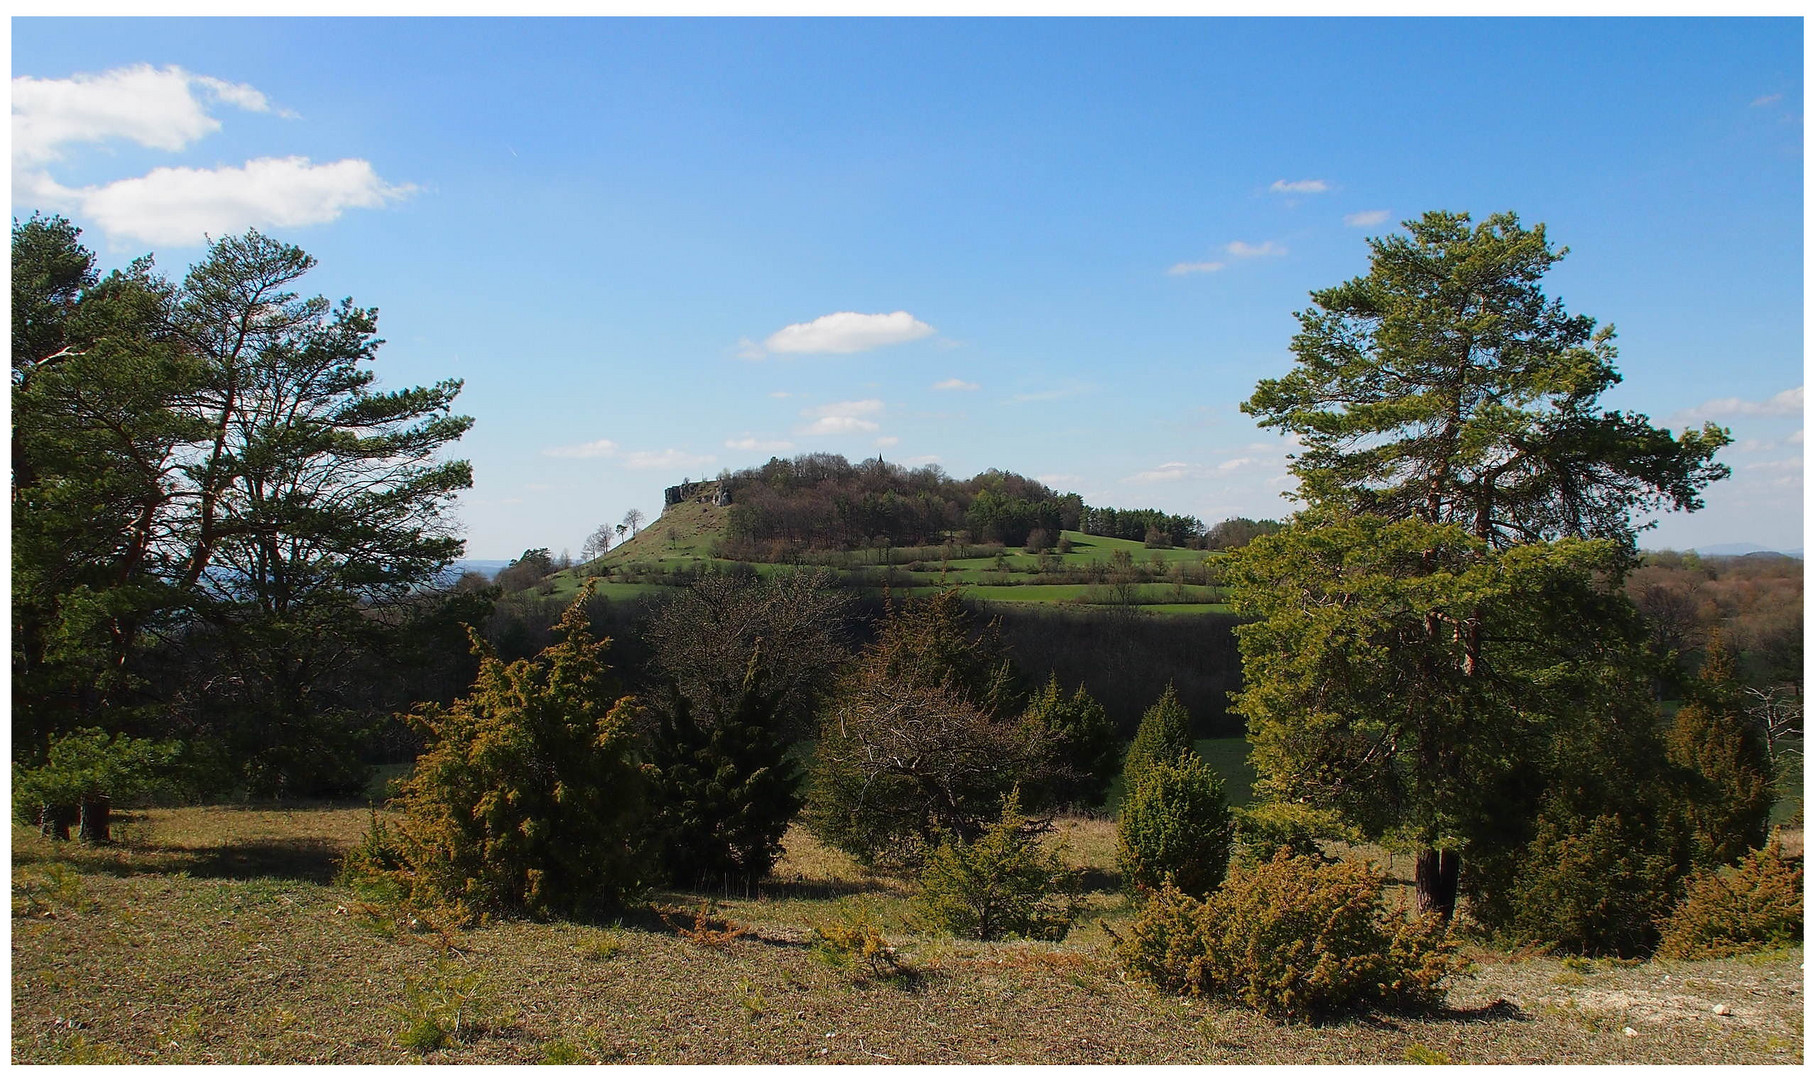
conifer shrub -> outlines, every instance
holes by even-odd
[[[1570,954],[1638,956],[1651,952],[1659,940],[1658,921],[1673,908],[1686,869],[1672,825],[1655,823],[1636,810],[1614,810],[1588,818],[1552,807],[1543,812],[1536,825],[1536,835],[1520,857],[1508,897],[1507,915],[1500,925],[1507,940],[1548,945]]]
[[[842,909],[830,918],[811,927],[809,954],[831,967],[851,973],[861,979],[884,979],[907,973],[911,968],[898,956],[898,951],[884,936],[876,918],[867,910]]]
[[[767,689],[755,652],[741,693],[727,715],[716,720],[696,716],[689,700],[673,692],[651,735],[646,773],[652,815],[651,830],[663,872],[677,885],[752,883],[764,876],[781,853],[781,837],[801,804],[798,789],[802,774],[777,728],[777,696]]]
[[[1190,895],[1204,897],[1218,888],[1225,876],[1231,852],[1232,824],[1222,780],[1210,766],[1195,756],[1182,755],[1172,763],[1160,762],[1143,771],[1137,787],[1126,796],[1118,821],[1117,861],[1127,889],[1151,892],[1171,880],[1177,888]]]
[[[1733,656],[1715,634],[1689,700],[1678,712],[1666,737],[1667,759],[1692,774],[1687,810],[1701,861],[1714,865],[1731,864],[1765,842],[1774,799],[1773,770],[1762,728],[1746,720],[1742,696],[1735,682]]]
[[[1190,717],[1175,692],[1173,685],[1169,683],[1156,703],[1144,712],[1125,757],[1123,776],[1126,797],[1137,788],[1144,772],[1158,762],[1174,762],[1184,755],[1194,754]]]
[[[610,642],[591,638],[585,611],[591,586],[567,609],[557,627],[557,641],[533,658],[504,664],[470,631],[481,666],[470,693],[447,708],[425,704],[410,718],[425,734],[428,747],[401,786],[395,837],[372,845],[376,863],[395,862],[395,875],[414,903],[448,911],[458,919],[504,912],[534,914],[582,912],[610,908],[640,882],[640,860],[633,846],[643,805],[639,772],[633,759],[632,698],[618,697],[602,655]]]
[[[1685,896],[1664,923],[1658,956],[1683,959],[1728,956],[1752,950],[1797,944],[1803,940],[1803,876],[1801,866],[1783,857],[1776,843],[1745,854],[1737,865],[1703,872],[1689,879]]]
[[[1362,836],[1334,812],[1297,803],[1265,802],[1233,810],[1233,858],[1248,863],[1266,862],[1283,849],[1294,855],[1324,858],[1324,845],[1326,841],[1357,842]]]
[[[1467,968],[1437,916],[1411,917],[1384,907],[1382,877],[1360,862],[1348,860],[1335,863],[1283,851],[1267,862],[1234,868],[1223,888],[1202,902],[1168,885],[1152,897],[1118,951],[1129,972],[1165,993],[1199,996],[1241,1004],[1278,1019],[1311,1020],[1367,1009],[1413,1011],[1434,1008],[1443,1001],[1447,983]]]
[[[1064,695],[1056,675],[1051,674],[1048,684],[1032,698],[1023,715],[1024,723],[1034,728],[1044,743],[1047,762],[1042,776],[1031,778],[1022,788],[1029,806],[1096,810],[1104,804],[1110,781],[1119,764],[1119,742],[1116,729],[1102,705],[1081,684],[1071,696]]]
[[[1039,839],[1046,823],[1029,821],[1022,813],[1015,792],[1004,800],[1000,819],[974,841],[948,838],[930,853],[922,869],[917,903],[927,926],[965,937],[991,941],[1010,936],[1044,940],[1064,939],[1079,911],[1080,880],[1059,852],[1047,849]]]

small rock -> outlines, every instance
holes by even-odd
[[[1722,1016],[1727,1016],[1732,1014],[1732,1009],[1726,1004],[1720,1003],[1712,1006],[1711,1012],[1715,1015]]]
[[[1622,1034],[1626,1037],[1635,1037],[1640,1033],[1632,1027],[1626,1026],[1622,1030]]]

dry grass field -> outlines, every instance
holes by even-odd
[[[367,810],[205,808],[134,813],[119,827],[122,843],[102,851],[48,842],[21,828],[13,830],[13,1062],[18,1063],[788,1063],[1800,1063],[1803,1051],[1801,949],[1712,961],[1624,963],[1476,952],[1476,974],[1453,989],[1446,1013],[1428,1017],[1367,1016],[1321,1026],[1282,1026],[1224,1006],[1161,997],[1122,978],[1105,925],[1118,932],[1135,914],[1111,875],[1112,827],[1098,820],[1064,822],[1072,858],[1087,869],[1092,911],[1062,943],[975,943],[913,932],[908,887],[867,873],[795,830],[773,879],[751,897],[664,893],[620,925],[512,921],[449,935],[367,903],[334,881],[337,856],[366,829]],[[812,928],[865,916],[897,947],[897,970],[838,963],[812,944]],[[722,933],[692,933],[704,902]],[[424,1030],[453,1032],[443,1046],[419,1037]]]

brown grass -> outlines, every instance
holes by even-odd
[[[1431,1017],[1374,1016],[1320,1027],[1281,1027],[1240,1010],[1163,998],[1123,980],[1099,918],[1119,930],[1135,911],[1122,894],[1100,887],[1082,924],[1064,943],[977,943],[916,933],[904,882],[869,874],[793,829],[775,876],[749,895],[662,894],[620,926],[505,921],[446,939],[424,926],[363,916],[359,898],[332,880],[333,858],[366,829],[366,810],[212,808],[144,812],[125,824],[125,843],[101,852],[48,843],[24,828],[14,830],[13,1053],[14,1062],[138,1062],[1109,1063],[1577,1062],[1797,1063],[1803,1054],[1801,949],[1716,961],[1570,964],[1542,955],[1478,954],[1478,976],[1454,990],[1447,1014]],[[903,961],[900,978],[861,978],[809,947],[809,927],[861,909],[874,916]],[[1073,857],[1101,885],[1111,884],[1111,825],[1085,820],[1064,823]],[[703,948],[650,914],[660,907],[688,930],[705,904],[705,928],[745,930]]]

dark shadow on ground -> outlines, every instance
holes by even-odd
[[[1461,1023],[1527,1022],[1529,1018],[1518,1004],[1500,998],[1484,1006],[1467,1009],[1441,1009],[1436,1014],[1437,1019]]]
[[[759,885],[754,896],[748,897],[741,893],[724,893],[724,898],[777,899],[797,899],[810,900],[833,899],[877,891],[878,886],[874,883],[814,881],[805,879],[792,881],[766,880]]]
[[[188,868],[192,876],[238,880],[270,878],[304,881],[317,884],[331,884],[339,869],[341,854],[339,848],[322,838],[304,837],[291,839],[231,843],[218,848],[194,850],[195,862]]]
[[[1121,874],[1097,868],[1086,868],[1081,876],[1081,887],[1084,892],[1094,892],[1117,893],[1123,891],[1124,883]]]
[[[194,877],[237,880],[270,879],[295,880],[318,884],[331,884],[339,868],[341,850],[324,838],[307,837],[281,840],[234,842],[219,847],[199,848],[143,843],[89,845],[73,841],[56,845],[50,852],[14,851],[14,866],[59,862],[74,866],[79,872],[124,877],[154,874],[186,873]]]

